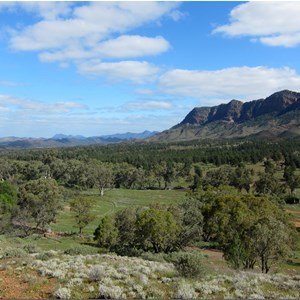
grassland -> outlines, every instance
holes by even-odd
[[[179,190],[139,190],[115,189],[107,190],[102,198],[99,194],[99,191],[95,189],[87,191],[81,193],[82,196],[93,198],[96,203],[93,210],[93,214],[96,216],[93,222],[92,222],[85,228],[84,232],[88,234],[92,234],[99,223],[99,220],[106,215],[115,213],[117,211],[129,207],[147,207],[156,204],[177,204],[186,197],[186,192]],[[73,215],[67,202],[62,212],[58,216],[56,223],[51,225],[51,229],[54,231],[60,231],[70,233],[74,233],[78,230],[74,221]]]

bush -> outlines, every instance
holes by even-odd
[[[1,253],[2,258],[6,258],[19,257],[23,257],[27,255],[26,251],[21,248],[7,248],[6,250]]]
[[[78,246],[71,248],[65,250],[64,253],[65,254],[73,256],[76,255],[84,255],[97,254],[99,252],[97,248],[83,245],[79,245],[81,246]]]
[[[60,288],[54,292],[54,296],[59,299],[70,299],[71,297],[71,293],[70,289],[66,288],[62,287],[64,288]]]
[[[34,245],[30,244],[26,245],[22,248],[26,251],[26,252],[30,254],[34,253],[38,253],[41,252],[41,249]]]
[[[45,252],[39,253],[36,257],[36,259],[45,261],[46,260],[47,260],[56,256],[57,254],[57,252],[53,250],[50,250]]]
[[[165,259],[166,255],[162,253],[155,254],[151,252],[142,252],[140,255],[141,258],[145,260],[159,262],[163,263],[167,261]]]
[[[190,252],[174,252],[176,253],[172,253],[169,257],[169,261],[173,263],[176,269],[182,277],[198,277],[205,274],[204,260],[202,255],[200,253]]]
[[[104,276],[105,278],[106,273],[104,267],[100,265],[95,265],[93,266],[92,266],[89,272],[89,277],[90,281],[100,281]]]

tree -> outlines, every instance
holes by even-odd
[[[181,230],[179,242],[181,247],[193,242],[202,240],[203,227],[202,203],[191,197],[183,202],[180,206],[180,212]]]
[[[223,251],[225,259],[236,268],[252,269],[257,262],[261,262],[263,272],[268,272],[272,263],[284,257],[291,248],[293,241],[294,228],[289,224],[287,215],[272,199],[266,196],[256,196],[248,194],[241,195],[229,188],[223,187],[217,190],[200,191],[192,196],[202,203],[201,209],[203,216],[203,232],[206,239],[217,241]]]
[[[10,183],[6,181],[2,181],[4,182],[0,182],[0,230],[3,231],[7,230],[7,229],[11,223],[11,214],[17,202],[17,190],[15,186]]]
[[[99,247],[100,246],[106,248],[110,250],[117,244],[118,231],[115,225],[115,220],[110,216],[105,216],[100,222],[99,226],[96,229],[94,233],[94,239],[97,243]]]
[[[138,213],[138,209],[132,208],[127,208],[117,212],[115,216],[115,224],[117,228],[118,232],[118,236],[117,249],[118,253],[122,254],[126,254],[132,252],[133,249],[137,246],[136,243],[136,234],[135,230],[137,217]]]
[[[299,175],[295,175],[295,168],[294,168],[290,166],[286,166],[284,170],[284,174],[283,176],[285,180],[287,185],[290,189],[290,193],[293,194],[295,190],[299,185],[300,187],[300,177]]]
[[[239,189],[239,191],[242,191],[244,188],[248,193],[250,190],[250,189],[252,181],[251,175],[251,171],[247,169],[246,168],[244,165],[240,164],[234,171],[234,172],[231,179],[231,185]]]
[[[268,159],[268,161],[267,159],[264,163],[265,173],[269,174],[274,175],[275,172],[275,170],[276,172],[275,167],[272,161]]]
[[[268,273],[270,269],[271,264],[287,256],[289,252],[292,243],[291,234],[291,229],[285,224],[279,220],[272,218],[265,217],[267,218],[260,219],[257,223],[253,225],[250,231],[251,233],[252,245],[257,256],[260,258],[261,270],[264,273]]]
[[[285,188],[275,176],[270,173],[260,173],[259,175],[259,179],[255,182],[255,186],[256,192],[260,194],[279,195],[283,193],[284,193]]]
[[[201,185],[202,184],[201,180],[202,180],[203,173],[200,167],[199,166],[195,166],[194,168],[193,183],[191,186],[192,191],[194,191],[198,189]]]
[[[180,232],[180,228],[171,212],[152,208],[146,210],[138,215],[136,223],[136,232],[138,241],[140,245],[145,251],[152,250],[156,253],[161,252],[170,252],[176,248]]]
[[[91,198],[87,197],[79,197],[72,199],[70,202],[70,210],[73,212],[76,223],[79,229],[79,234],[82,234],[82,231],[89,223],[95,219],[95,216],[92,211],[93,207],[95,204],[95,200]]]
[[[5,211],[16,204],[17,202],[17,190],[15,186],[10,183],[6,181],[2,181],[1,183],[0,181],[0,207],[1,211]]]
[[[112,187],[114,180],[113,172],[112,169],[112,165],[102,163],[95,166],[96,168],[96,176],[95,181],[96,179],[96,185],[98,188],[100,192],[100,197],[104,196],[104,192],[106,188],[108,188]]]
[[[18,205],[20,209],[18,214],[26,213],[30,218],[36,225],[36,227],[40,227],[43,229],[49,224],[54,221],[58,212],[61,208],[61,196],[59,188],[55,180],[53,179],[39,179],[30,181],[20,187],[19,191],[18,200]]]

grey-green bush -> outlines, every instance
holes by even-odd
[[[170,255],[169,256],[168,260],[173,263],[176,269],[181,276],[186,277],[198,277],[205,274],[204,257],[202,254],[193,252],[175,252]]]

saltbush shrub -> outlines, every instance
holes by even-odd
[[[64,254],[75,256],[73,255],[83,255],[96,254],[100,251],[99,250],[98,248],[82,245],[78,246],[64,250]]]
[[[175,252],[170,255],[169,254],[168,260],[173,263],[176,269],[181,276],[186,277],[197,277],[205,275],[204,258],[204,256],[199,253],[193,252]]]
[[[41,249],[38,247],[34,245],[30,244],[29,244],[27,245],[26,245],[23,247],[24,251],[25,251],[30,254],[34,253],[38,253],[41,252]]]
[[[63,287],[64,288],[60,288],[54,292],[54,296],[58,299],[70,299],[71,297],[71,293],[70,289]]]
[[[19,257],[23,257],[27,255],[26,251],[21,248],[8,248],[4,250],[1,254],[2,258],[6,258]]]

